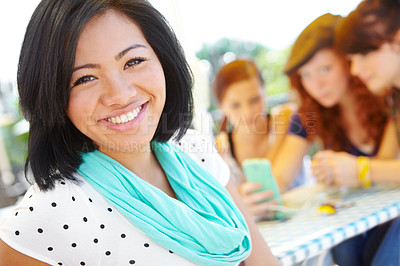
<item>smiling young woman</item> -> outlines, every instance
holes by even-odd
[[[187,131],[192,118],[191,72],[176,37],[161,14],[145,0],[43,0],[36,9],[29,23],[21,51],[18,76],[18,86],[22,110],[30,123],[28,156],[26,169],[31,168],[34,180],[31,187],[7,220],[0,225],[0,264],[5,265],[142,265],[236,265],[245,260],[252,265],[278,265],[237,194],[235,187],[229,179],[229,170],[210,143],[194,131]]]

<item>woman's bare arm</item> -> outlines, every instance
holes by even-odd
[[[266,158],[273,162],[281,149],[287,134],[286,134],[290,126],[291,117],[294,112],[296,108],[292,102],[288,104],[284,104],[280,106],[274,107],[271,111],[271,131],[269,134],[270,137],[272,137],[272,144],[269,148],[266,154]]]
[[[252,217],[249,213],[246,207],[242,201],[240,196],[237,191],[237,188],[231,179],[226,186],[226,188],[244,217],[250,231],[252,244],[252,251],[250,255],[245,262],[246,266],[271,265],[280,265],[278,261],[271,252],[269,248],[258,229]]]
[[[15,250],[9,246],[0,239],[0,266],[13,266],[17,265],[32,266],[42,266],[49,265],[45,263],[34,259]]]
[[[381,142],[378,153],[376,157],[376,158],[383,159],[392,159],[397,157],[399,153],[399,143],[394,122],[391,119],[386,126],[385,129]]]
[[[285,138],[280,150],[276,157],[272,162],[272,171],[276,179],[280,189],[282,193],[287,190],[288,187],[293,180],[300,169],[303,161],[304,156],[306,155],[309,148],[309,142],[304,138],[294,135],[288,134]]]

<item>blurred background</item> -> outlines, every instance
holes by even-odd
[[[215,73],[221,65],[241,57],[253,58],[260,69],[265,80],[268,99],[268,108],[291,100],[288,80],[282,72],[290,47],[303,28],[320,15],[328,12],[345,16],[356,7],[360,0],[293,0],[269,1],[249,0],[245,1],[231,0],[149,0],[153,5],[167,18],[182,44],[195,76],[194,94],[196,111],[194,127],[208,134],[216,133],[214,123],[220,116],[211,88]],[[39,0],[20,0],[16,1],[0,1],[0,33],[1,39],[0,48],[0,208],[14,203],[18,197],[23,194],[28,186],[23,171],[26,153],[28,124],[24,121],[19,112],[16,83],[17,62],[25,29],[30,17]]]

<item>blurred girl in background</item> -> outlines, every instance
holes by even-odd
[[[285,67],[285,72],[289,77],[293,88],[297,90],[301,99],[301,105],[298,114],[293,117],[290,128],[290,134],[285,140],[274,166],[274,173],[284,186],[291,180],[301,159],[308,151],[311,142],[317,139],[321,141],[324,151],[320,151],[313,157],[312,166],[314,176],[321,182],[328,184],[343,185],[337,182],[336,176],[343,178],[357,172],[357,166],[351,167],[342,163],[340,159],[327,161],[324,157],[336,152],[345,156],[357,156],[365,162],[369,157],[386,158],[394,158],[398,152],[398,144],[394,126],[390,119],[382,98],[374,96],[359,80],[350,74],[350,66],[346,56],[333,48],[335,27],[340,23],[341,17],[330,14],[325,14],[313,21],[300,35],[294,44],[291,54]],[[340,265],[366,265],[363,256],[364,248],[370,240],[375,239],[374,246],[378,246],[380,241],[375,237],[382,232],[379,227],[339,244],[332,251],[335,262]],[[357,178],[345,185],[352,187],[356,187],[361,184]],[[375,253],[372,248],[370,254]]]
[[[358,156],[375,156],[387,158],[393,158],[397,153],[397,144],[393,123],[388,123],[389,119],[382,100],[375,96],[356,78],[351,75],[348,61],[345,56],[333,48],[334,29],[341,17],[330,14],[326,14],[319,17],[303,30],[295,42],[284,70],[289,77],[292,86],[299,94],[301,103],[297,114],[293,116],[290,126],[289,132],[278,155],[274,162],[273,169],[282,189],[286,189],[294,177],[300,166],[304,155],[308,153],[310,146],[315,140],[319,140],[323,148],[335,151],[341,151]],[[313,171],[316,178],[329,184],[333,182],[330,171],[317,171],[321,168],[330,168],[313,157]],[[340,171],[346,171],[353,170],[344,168]]]
[[[225,119],[221,123],[221,133],[215,137],[218,150],[231,169],[231,173],[239,187],[239,191],[250,211],[255,216],[259,216],[267,213],[270,205],[277,203],[274,201],[265,201],[272,196],[272,191],[258,192],[253,191],[260,188],[260,184],[247,182],[245,177],[241,169],[242,162],[246,159],[253,158],[266,158],[273,161],[285,135],[286,129],[288,124],[290,109],[284,109],[275,116],[271,116],[266,113],[266,93],[263,79],[259,70],[253,61],[246,59],[240,59],[231,62],[221,67],[217,73],[214,86],[215,94]]]
[[[362,80],[373,93],[386,96],[391,110],[391,116],[396,126],[397,136],[400,140],[400,12],[400,1],[396,0],[364,1],[339,24],[336,30],[335,43],[339,50],[348,54],[351,61],[351,72]],[[381,226],[383,231],[378,237],[382,242],[377,248],[374,240],[370,246],[375,246],[374,253],[366,248],[365,257],[371,258],[371,265],[400,265],[400,218],[388,222],[385,226]],[[368,162],[369,169],[368,175],[372,183],[388,182],[400,182],[400,161],[398,157],[391,160],[383,160],[376,158],[371,158]],[[342,163],[354,168],[359,164],[359,158],[353,156],[331,153],[326,158],[340,159]],[[345,185],[360,178],[357,172],[343,177],[334,175],[335,182]]]

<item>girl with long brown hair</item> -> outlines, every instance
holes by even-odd
[[[281,186],[285,188],[294,176],[303,157],[308,151],[313,141],[320,141],[322,147],[327,150],[344,152],[358,156],[394,157],[397,152],[397,141],[394,146],[392,141],[396,141],[393,124],[389,123],[389,119],[382,100],[374,95],[356,78],[350,75],[349,63],[344,55],[333,48],[334,28],[341,17],[330,14],[325,14],[314,21],[302,32],[294,44],[292,51],[284,70],[289,77],[293,88],[298,92],[301,102],[298,113],[292,119],[289,132],[277,157],[273,166],[274,172]],[[317,171],[321,168],[326,169],[330,167],[314,157],[313,164],[313,171],[316,178],[329,184],[333,182],[330,171]]]
[[[382,98],[374,96],[358,79],[350,74],[350,65],[345,55],[338,51],[333,47],[335,27],[340,23],[341,17],[330,14],[325,14],[313,21],[300,35],[294,44],[292,51],[285,68],[285,72],[289,77],[293,88],[299,93],[301,102],[298,114],[293,117],[288,135],[274,165],[274,172],[280,182],[284,185],[290,182],[302,157],[307,153],[311,143],[318,139],[321,143],[324,150],[317,152],[312,161],[313,173],[317,180],[327,184],[344,185],[337,182],[336,176],[342,178],[357,173],[357,168],[344,165],[340,158],[326,160],[327,156],[334,153],[344,156],[352,156],[362,158],[365,162],[368,157],[387,158],[394,158],[398,152],[398,145],[394,126],[390,119]],[[335,262],[340,265],[365,265],[371,261],[371,257],[375,252],[378,241],[375,237],[379,230],[371,230],[363,235],[357,236],[338,245],[332,251]],[[359,179],[350,179],[345,185],[354,187],[361,185]],[[373,240],[372,248],[366,243]]]
[[[351,61],[351,73],[360,78],[373,93],[387,97],[387,101],[391,110],[391,115],[396,127],[398,140],[400,137],[400,0],[363,0],[359,6],[340,22],[335,31],[335,46],[342,52],[347,54]],[[384,225],[380,233],[381,243],[372,255],[371,265],[400,265],[400,217]],[[399,157],[392,159],[370,158],[367,162],[368,168],[367,175],[372,183],[389,182],[399,182],[400,162]],[[331,153],[323,156],[328,160],[339,160],[348,167],[355,168],[360,165],[360,158],[354,156],[337,153]],[[346,175],[339,175],[334,172],[333,178],[337,184],[345,185],[359,181],[360,176],[358,172]]]

